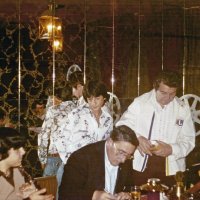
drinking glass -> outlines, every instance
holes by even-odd
[[[139,186],[132,186],[131,189],[131,196],[133,200],[140,200],[141,198],[141,191]]]

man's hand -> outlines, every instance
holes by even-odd
[[[161,141],[157,141],[158,145],[157,149],[154,151],[151,152],[157,156],[166,157],[172,154],[172,149],[171,145],[168,144]]]
[[[43,194],[47,191],[46,190],[44,187],[43,189],[41,189],[32,193],[29,197],[30,200],[54,200],[54,196],[52,194],[46,195],[48,194]]]
[[[93,194],[92,200],[117,200],[117,198],[113,195],[104,191],[98,191],[96,190]]]
[[[107,192],[103,191],[95,191],[93,195],[92,200],[132,200],[130,193],[125,192],[121,192],[113,195]]]
[[[19,188],[19,193],[18,191],[17,196],[21,197],[23,199],[28,198],[30,194],[31,194],[36,191],[37,191],[35,186],[32,182],[31,184],[29,183],[26,183],[22,184]]]
[[[38,190],[36,188],[34,184],[33,184],[26,183],[24,184],[19,188],[19,193],[18,191],[17,196],[23,199],[28,198],[31,200],[53,200],[54,198],[54,196],[50,194],[50,195],[43,194],[47,191],[46,190],[45,188]]]
[[[130,194],[130,193],[125,192],[122,192],[115,194],[116,200],[132,200],[132,198]]]
[[[137,148],[142,156],[144,156],[144,154],[152,155],[152,154],[150,150],[151,146],[151,142],[146,138],[142,136],[140,136],[138,137],[139,145]]]

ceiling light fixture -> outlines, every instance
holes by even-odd
[[[60,38],[54,38],[54,40],[52,42],[52,48],[54,48],[55,52],[62,52],[63,48],[63,37],[58,37]]]
[[[49,9],[43,12],[41,16],[40,18],[39,16],[39,38],[42,39],[46,39],[50,41],[52,45],[52,48],[55,48],[55,51],[62,51],[62,45],[63,47],[62,41],[63,43],[62,26],[62,22],[60,18],[56,16],[56,9],[61,8],[64,6],[62,5],[57,5],[55,2],[55,0],[50,0],[49,5]]]

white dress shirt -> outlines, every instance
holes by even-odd
[[[115,187],[117,178],[118,170],[119,166],[113,166],[110,162],[108,158],[106,147],[106,142],[105,144],[105,191],[111,193],[109,194],[114,194]]]

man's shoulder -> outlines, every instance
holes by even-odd
[[[65,107],[68,106],[72,106],[76,107],[76,103],[74,101],[68,100],[69,101],[65,101],[60,104],[60,105]]]
[[[59,108],[61,110],[59,111],[70,112],[77,108],[76,104],[72,101],[64,101],[66,102],[62,102]]]
[[[87,114],[89,113],[89,108],[87,104],[83,104],[85,105],[80,105],[72,110],[71,114],[73,115],[77,115],[82,114],[80,115]]]
[[[145,102],[149,103],[150,99],[152,99],[154,94],[154,91],[152,90],[150,91],[145,93],[139,96],[134,99],[134,102],[141,103],[145,103]]]
[[[183,112],[187,113],[191,111],[190,110],[189,104],[186,103],[178,97],[175,97],[173,101],[174,105],[177,109],[179,112]]]
[[[100,151],[104,149],[105,141],[97,141],[99,142],[92,143],[85,146],[81,148],[73,153],[71,154],[75,156],[78,155],[82,154],[84,155],[86,154],[87,156],[87,154],[92,156],[93,154],[94,156],[97,151]],[[91,152],[91,154],[88,154],[88,152]]]
[[[82,148],[84,150],[88,150],[99,149],[103,147],[105,143],[105,141],[97,141],[99,142],[92,143],[87,145]]]
[[[178,105],[182,107],[186,107],[187,105],[185,102],[178,97],[177,96],[174,98],[174,102]]]

